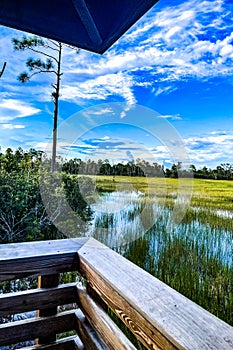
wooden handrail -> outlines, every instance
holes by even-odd
[[[126,325],[139,340],[149,349],[156,349],[171,350],[175,349],[184,350],[231,350],[233,347],[233,331],[232,327],[208,312],[176,291],[126,259],[92,238],[90,238],[78,252],[80,263],[80,268],[81,274],[85,277],[92,287]]]
[[[88,239],[86,238],[80,238],[78,239],[71,239],[48,241],[44,241],[21,243],[17,243],[0,245],[0,282],[3,281],[32,276],[47,275],[69,271],[73,271],[78,269],[78,260],[77,251],[85,244]]]
[[[0,281],[29,276],[46,275],[68,271],[77,270],[85,278],[88,287],[86,291],[73,285],[61,286],[11,294],[0,295],[0,315],[7,315],[7,309],[11,312],[20,312],[34,309],[58,306],[71,300],[76,301],[80,309],[71,311],[66,314],[46,317],[16,323],[0,325],[0,344],[5,344],[11,340],[10,334],[15,334],[15,341],[26,339],[29,335],[38,336],[46,336],[49,322],[54,325],[53,334],[68,329],[75,329],[86,348],[101,350],[106,349],[117,350],[122,349],[133,350],[133,346],[109,317],[99,301],[111,308],[118,317],[148,349],[163,350],[231,350],[233,346],[233,331],[232,327],[216,317],[115,252],[92,238],[81,238],[77,239],[0,245]],[[81,349],[83,344],[77,345],[80,339],[75,337],[71,348]],[[56,341],[51,349],[61,349],[60,345]]]

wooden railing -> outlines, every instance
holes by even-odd
[[[28,340],[39,339],[39,344],[26,349],[83,349],[90,350],[109,349],[120,350],[127,349],[134,350],[134,346],[113,321],[109,316],[109,308],[123,322],[147,349],[166,350],[229,350],[233,348],[233,328],[214,316],[107,247],[92,238],[0,245],[0,282],[32,276],[48,276],[67,271],[78,271],[85,280],[82,285],[73,283],[47,288],[41,288],[20,292],[0,295],[0,317],[35,310],[56,310],[57,306],[75,303],[78,307],[55,314],[6,323],[0,325],[0,346],[14,344]],[[57,336],[55,335],[73,330],[76,335],[42,345],[42,340]]]

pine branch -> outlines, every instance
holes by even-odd
[[[53,63],[51,59],[47,59],[46,63],[39,59],[34,60],[36,59],[29,58],[26,63],[26,64],[30,71],[34,70],[39,68],[40,69],[42,68],[46,70],[51,71],[53,67],[54,69]]]
[[[14,48],[17,51],[23,51],[27,50],[27,49],[39,54],[43,55],[50,58],[58,63],[58,62],[57,58],[44,52],[43,50],[35,49],[35,47],[42,47],[46,48],[46,44],[47,45],[42,39],[35,36],[30,38],[27,38],[25,35],[21,41],[15,38],[13,39],[12,40]],[[50,48],[58,52],[60,51],[51,47]]]
[[[27,49],[30,49],[31,47],[44,46],[44,41],[40,38],[36,36],[31,37],[27,38],[25,35],[21,41],[15,38],[12,39],[13,44],[16,51],[23,51]]]
[[[25,72],[24,72],[18,76],[18,80],[22,83],[25,83],[31,79],[32,77],[41,73],[53,73],[57,75],[57,72],[53,70],[45,70],[39,69],[39,70],[30,75],[29,75]]]
[[[56,61],[57,64],[58,62],[57,58],[51,55],[45,53],[45,52],[38,50],[37,50],[33,48],[27,48],[30,50],[36,53],[41,54],[52,59]]]

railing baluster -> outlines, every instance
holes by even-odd
[[[60,274],[51,274],[53,275],[39,276],[38,279],[38,288],[51,288],[56,287],[60,284],[59,283]],[[38,310],[38,315],[39,317],[43,317],[52,316],[57,314],[57,307],[54,307],[43,310]],[[38,340],[38,344],[45,344],[51,342],[56,341],[56,335],[50,335],[52,336],[40,337]]]

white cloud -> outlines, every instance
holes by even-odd
[[[3,99],[0,103],[0,122],[5,123],[14,120],[18,118],[26,117],[34,115],[40,112],[40,109],[34,107],[30,104],[20,100],[14,99]]]
[[[11,124],[7,123],[9,124],[2,124],[0,127],[3,127],[1,128],[11,130],[14,129],[24,129],[25,127],[24,125],[18,124]]]
[[[233,60],[233,49],[232,45],[233,33],[231,33],[232,20],[226,9],[223,0],[208,1],[190,0],[178,4],[170,5],[162,8],[159,3],[145,16],[109,50],[101,56],[81,50],[78,55],[72,50],[65,47],[63,57],[63,70],[61,100],[74,102],[81,105],[95,101],[103,101],[115,96],[126,101],[129,110],[136,102],[134,91],[136,86],[154,89],[155,95],[163,93],[171,93],[174,89],[176,81],[189,77],[206,78],[214,76],[227,75],[233,75],[233,64],[226,67],[227,60]],[[9,57],[10,83],[8,87],[13,93],[19,88],[16,82],[17,75],[23,70],[25,61],[28,56],[28,52],[17,54],[17,61],[9,41],[14,36],[22,37],[11,32],[6,37],[1,39],[1,44]],[[51,101],[50,76],[43,74],[35,79],[36,84],[32,85],[28,84],[24,86],[24,92],[32,96],[36,96],[37,100],[44,101]],[[226,33],[221,35],[221,40],[216,33],[224,28]],[[142,70],[146,73],[142,76]],[[14,81],[15,85],[10,82]]]
[[[155,93],[155,96],[157,96],[161,94],[168,94],[176,90],[177,90],[177,86],[172,85],[166,86],[159,85],[155,87],[151,91]]]
[[[129,108],[137,102],[132,89],[137,86],[150,87],[155,90],[155,95],[172,92],[176,81],[189,77],[204,78],[216,76],[233,74],[233,64],[226,69],[225,62],[229,59],[233,59],[232,35],[229,31],[231,26],[227,26],[226,16],[230,17],[226,12],[223,0],[210,1],[191,0],[160,9],[159,4],[135,26],[127,33],[106,53],[102,56],[93,55],[83,52],[76,56],[67,53],[64,60],[64,65],[70,73],[64,78],[62,94],[62,99],[75,101],[80,104],[90,99],[95,100],[104,100],[114,95],[119,96],[128,102]],[[220,37],[216,33],[224,27],[226,28],[226,33]],[[142,78],[138,71],[148,72]],[[169,87],[165,86],[170,81]],[[77,82],[73,83],[77,77]]]
[[[160,115],[159,118],[163,119],[178,120],[182,120],[181,116],[179,115]]]
[[[187,152],[190,161],[189,162],[194,164],[198,167],[207,166],[213,168],[218,165],[225,162],[233,163],[233,132],[220,131],[212,131],[207,134],[200,135],[187,138],[183,139],[183,144],[180,145],[180,147],[185,147],[185,152]],[[149,147],[148,150],[157,160],[157,161],[161,163],[166,162],[172,163],[177,162],[178,159],[174,159],[171,148],[170,150],[164,145],[159,145],[155,147]],[[149,160],[149,156],[145,154],[144,156]]]
[[[92,107],[92,110],[90,112],[91,115],[101,115],[109,113],[113,113],[113,111],[110,107],[106,107],[108,108],[99,109],[95,111]],[[86,114],[88,114],[88,111],[86,111]]]
[[[207,135],[191,137],[184,139],[184,142],[187,148],[190,157],[193,163],[199,165],[197,164],[207,165],[211,163],[215,163],[216,165],[221,163],[228,162],[233,163],[233,132],[227,131],[229,132],[223,131],[211,131]]]
[[[185,139],[185,143],[188,145],[196,145],[204,143],[211,143],[217,145],[227,145],[227,144],[233,147],[233,135],[229,133],[227,134],[220,134],[220,135],[214,131],[210,133],[211,136],[206,135],[202,137],[199,136],[187,138]]]
[[[132,90],[133,85],[134,85],[132,77],[121,72],[120,73],[103,75],[104,76],[99,76],[95,79],[90,79],[80,83],[78,82],[73,82],[69,84],[64,84],[61,90],[62,99],[72,101],[81,104],[89,100],[105,100],[109,97],[114,96],[122,97],[126,102],[128,108],[136,103],[136,100]]]
[[[226,130],[213,130],[215,131],[211,131],[210,134],[211,135],[227,135],[229,132]]]
[[[81,140],[71,145],[62,140],[58,142],[58,149],[59,155],[70,157],[75,157],[99,159],[103,159],[108,158],[113,163],[120,161],[129,161],[129,154],[133,155],[134,161],[138,158],[153,162],[158,162],[161,164],[169,162],[171,164],[179,161],[178,156],[174,157],[172,149],[162,144],[152,147],[144,140],[142,144],[134,140],[127,140],[123,138],[112,138],[107,135],[102,137],[85,140]],[[214,130],[206,134],[190,137],[183,139],[183,143],[180,144],[181,158],[182,160],[182,147],[185,147],[184,151],[187,152],[189,159],[189,164],[194,164],[198,167],[209,166],[212,168],[222,163],[227,162],[233,163],[233,132],[218,131]],[[44,142],[39,142],[36,146],[36,148],[49,150],[48,144]]]
[[[34,147],[37,149],[44,151],[47,150],[48,146],[48,142],[37,142],[39,143],[35,143]]]

